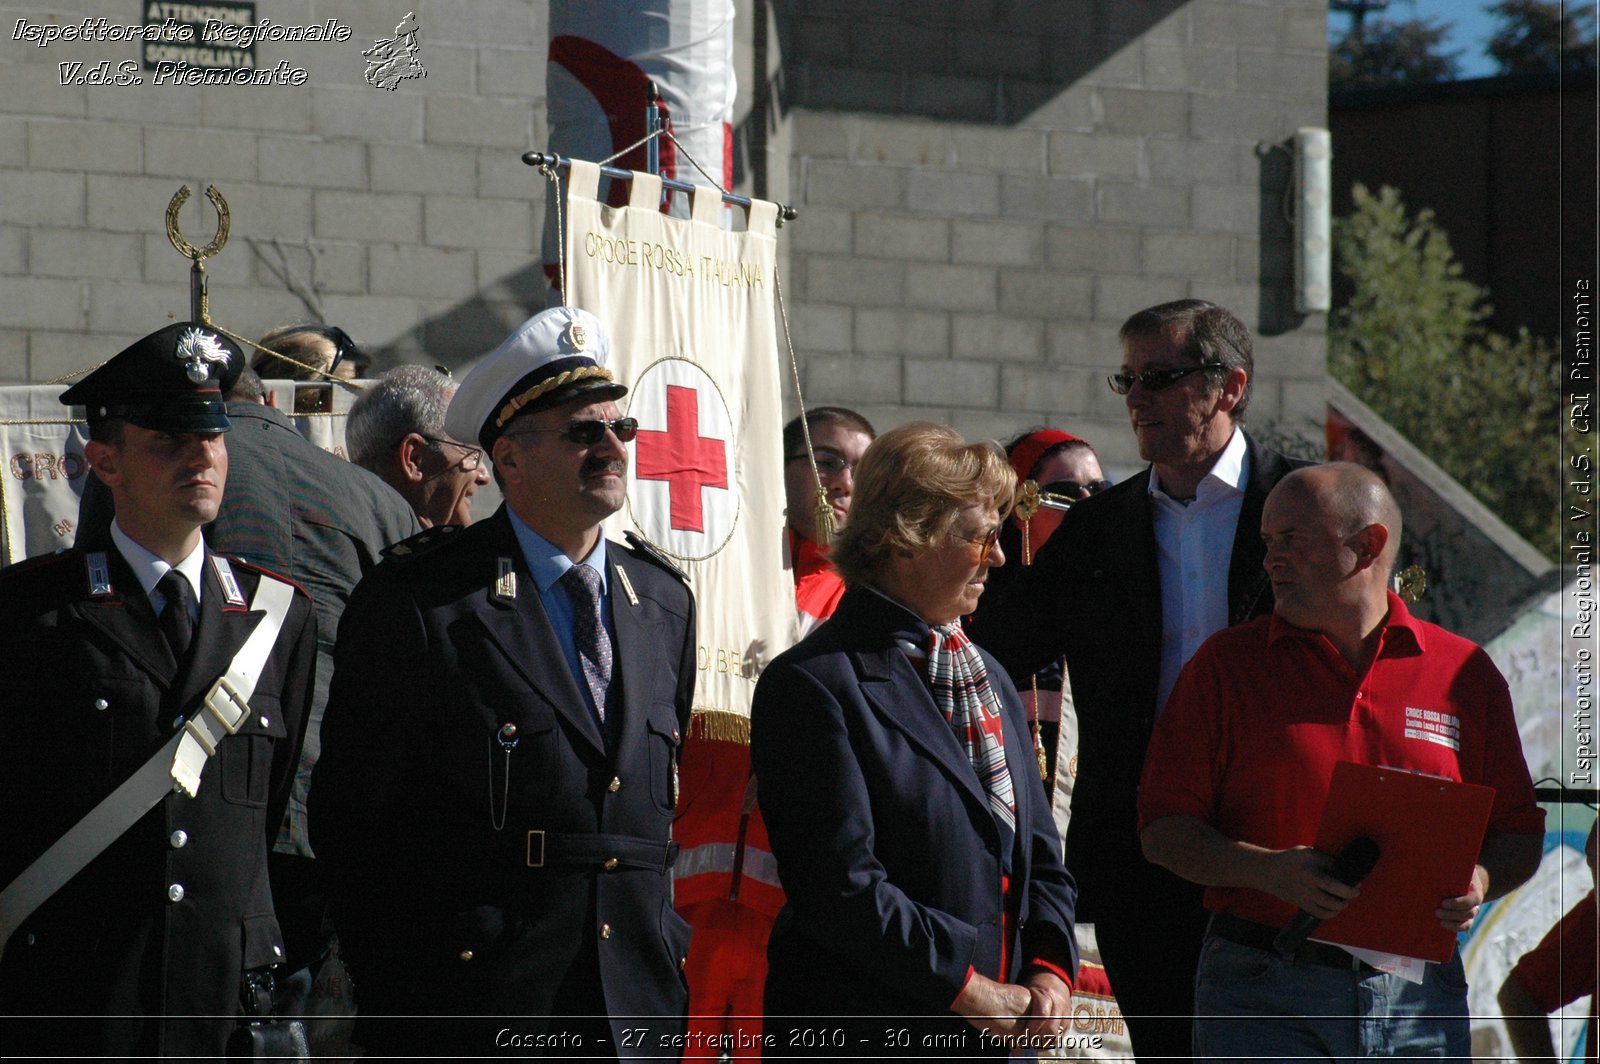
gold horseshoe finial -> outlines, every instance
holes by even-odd
[[[170,241],[177,251],[197,263],[218,253],[228,240],[231,222],[230,213],[226,200],[213,184],[206,188],[206,195],[213,205],[217,213],[218,221],[216,232],[212,240],[202,248],[197,249],[182,237],[179,225],[179,212],[191,194],[191,189],[184,184],[169,202],[166,213],[166,230]]]

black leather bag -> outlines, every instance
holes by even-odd
[[[274,1018],[271,1014],[275,982],[271,970],[257,970],[245,973],[241,995],[245,1014],[229,1038],[225,1050],[227,1059],[282,1060],[310,1061],[311,1054],[304,1024],[300,1020]]]
[[[247,1019],[230,1035],[226,1048],[227,1059],[286,1060],[310,1061],[311,1055],[305,1027],[300,1020],[267,1019],[263,1020]]]

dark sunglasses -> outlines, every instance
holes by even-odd
[[[621,443],[630,443],[637,437],[638,420],[630,417],[612,420],[594,419],[574,421],[562,428],[545,428],[531,427],[505,433],[509,437],[538,432],[552,432],[559,433],[572,442],[584,446],[592,446],[600,442],[609,428]]]
[[[1108,376],[1107,380],[1114,393],[1121,395],[1128,395],[1135,383],[1142,384],[1147,391],[1155,392],[1164,390],[1193,373],[1215,370],[1224,370],[1228,367],[1217,364],[1204,364],[1199,366],[1162,370],[1148,370],[1141,373],[1118,373]]]
[[[359,348],[344,330],[336,326],[323,326],[321,330],[325,338],[334,344],[335,354],[326,372],[330,375],[348,357],[358,363],[364,364],[367,360]]]

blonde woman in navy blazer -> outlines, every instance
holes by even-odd
[[[774,1051],[826,1058],[1006,1055],[1018,1046],[1042,1047],[1064,1033],[1077,961],[1073,932],[1075,887],[1065,870],[1024,713],[1013,687],[991,658],[964,642],[955,623],[975,606],[990,567],[1004,561],[994,536],[1012,503],[1015,477],[1001,451],[989,444],[969,444],[945,426],[921,423],[899,427],[873,442],[858,468],[850,523],[832,552],[849,588],[832,619],[767,667],[754,693],[752,750],[763,811],[787,900],[771,935],[765,1004]],[[954,652],[966,684],[947,685],[944,704],[931,674]],[[984,693],[966,703],[949,690]]]

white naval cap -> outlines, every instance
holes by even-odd
[[[580,395],[616,400],[627,392],[606,366],[610,353],[610,335],[596,316],[581,308],[557,307],[546,310],[525,321],[462,380],[446,412],[445,431],[457,440],[476,440],[487,452],[516,415],[552,407]]]

